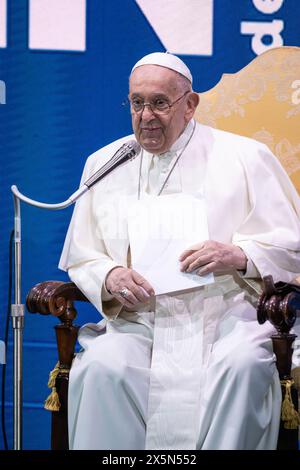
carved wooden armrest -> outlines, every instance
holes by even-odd
[[[297,284],[280,282],[274,283],[272,275],[270,275],[263,278],[263,292],[259,300],[257,308],[258,320],[261,325],[268,319],[275,327],[280,335],[288,333],[295,323],[297,317],[300,313],[300,285]]]
[[[75,317],[72,318],[69,310],[72,303],[77,300],[82,301],[89,301],[73,282],[51,281],[45,281],[34,286],[29,292],[26,299],[26,306],[30,313],[39,313],[43,315],[51,315],[59,317],[62,322],[70,320],[72,321]]]
[[[296,284],[279,282],[274,283],[272,276],[266,276],[263,280],[264,287],[257,306],[257,315],[258,321],[261,325],[268,319],[275,327],[278,333],[271,336],[273,343],[274,351],[277,358],[277,365],[281,379],[290,378],[292,358],[292,344],[297,335],[290,334],[290,329],[293,327],[297,317],[300,313],[300,286]]]
[[[35,285],[29,292],[26,299],[26,304],[27,308],[30,313],[39,313],[43,315],[52,315],[58,317],[61,322],[61,324],[55,326],[60,366],[61,370],[69,370],[73,357],[79,327],[73,324],[73,320],[75,320],[77,313],[73,303],[75,301],[89,301],[73,282],[47,281]]]
[[[52,382],[57,384],[62,379],[68,380],[69,371],[74,356],[75,346],[78,334],[79,326],[72,324],[78,314],[72,302],[77,301],[89,301],[77,287],[74,283],[70,282],[54,281],[47,281],[35,285],[29,292],[26,299],[26,304],[27,308],[30,313],[39,313],[43,315],[52,315],[59,318],[61,324],[56,325],[55,328],[59,360],[59,364],[52,373]],[[51,409],[54,411],[61,406],[49,405],[46,409]]]

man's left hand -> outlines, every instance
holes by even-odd
[[[181,271],[189,273],[199,269],[195,273],[201,276],[212,272],[217,274],[221,274],[233,270],[246,270],[247,262],[247,257],[240,247],[230,244],[225,244],[212,240],[208,240],[192,246],[183,252],[179,258],[181,265]]]

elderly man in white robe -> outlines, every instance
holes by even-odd
[[[248,281],[271,273],[276,281],[291,281],[299,271],[300,250],[299,198],[287,175],[266,146],[250,139],[200,125],[192,119],[200,97],[192,90],[192,76],[186,65],[177,57],[167,53],[153,53],[140,60],[131,70],[129,97],[134,135],[120,139],[91,155],[87,161],[82,178],[82,183],[108,160],[124,142],[135,137],[142,149],[141,155],[132,162],[118,168],[96,185],[77,202],[59,264],[105,318],[97,324],[88,324],[81,328],[79,339],[82,349],[75,357],[70,374],[69,395],[69,437],[71,449],[276,449],[280,417],[281,390],[270,338],[274,328],[269,324],[259,325],[256,320],[255,295]],[[130,257],[130,212],[126,209],[144,200],[155,201],[157,210],[167,200],[170,208],[185,207],[180,201],[204,202],[205,214],[201,222],[209,236],[185,247],[176,259],[178,272],[203,278],[213,272],[214,281],[191,289],[163,292],[159,296],[147,278],[132,268]]]

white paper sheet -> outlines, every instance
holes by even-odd
[[[128,220],[128,227],[131,255],[132,267],[150,282],[157,295],[194,288],[214,282],[213,274],[201,276],[191,273],[184,273],[180,271],[179,257],[183,251],[195,244],[209,239],[207,219],[203,197],[199,194],[195,196],[180,193],[156,197],[149,195],[132,205],[129,211]]]

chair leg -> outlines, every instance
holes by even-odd
[[[68,435],[68,417],[67,410],[68,406],[67,402],[68,396],[68,375],[64,375],[62,376],[58,376],[56,380],[56,387],[60,402],[61,406],[59,411],[52,411],[52,423],[51,442],[51,446],[52,450],[69,450]]]

